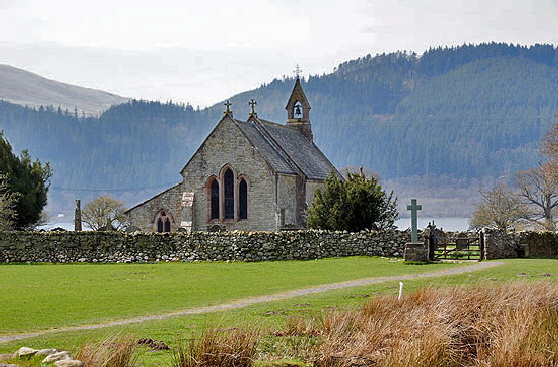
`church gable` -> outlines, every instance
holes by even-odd
[[[245,135],[239,125],[247,123],[237,121],[226,115],[219,123],[188,162],[182,171],[186,191],[193,192],[195,197],[193,211],[195,215],[193,229],[204,230],[214,225],[225,225],[228,229],[251,230],[263,230],[275,227],[275,195],[270,188],[274,187],[275,170],[260,152]]]

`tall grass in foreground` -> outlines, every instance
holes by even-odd
[[[320,335],[321,342],[310,357],[314,365],[319,367],[364,366],[518,366],[558,366],[558,286],[551,284],[509,284],[494,288],[483,288],[423,289],[408,295],[401,301],[392,296],[384,296],[373,299],[357,312],[334,312],[314,321],[316,329],[309,330],[308,320],[301,320],[301,325],[291,325],[291,332],[295,334],[300,331],[309,335]]]
[[[214,329],[206,329],[199,340],[193,338],[175,348],[172,360],[172,366],[179,367],[211,366],[220,367],[247,367],[252,366],[256,353],[256,347],[259,337],[259,332],[255,330],[248,331],[244,331],[237,329],[220,330]]]
[[[558,366],[558,285],[550,283],[509,283],[496,287],[458,287],[447,289],[422,289],[406,295],[400,302],[395,296],[381,296],[373,299],[356,311],[335,311],[312,317],[295,317],[288,319],[286,329],[261,337],[257,331],[225,330],[205,330],[200,339],[193,339],[174,351],[173,367],[217,366],[249,367],[259,358],[260,365],[268,365],[266,361],[289,358],[306,361],[308,366],[319,367],[378,366],[400,367],[407,366],[461,366],[504,367]]]
[[[98,343],[90,343],[80,348],[75,355],[75,359],[83,362],[85,367],[129,367],[134,366],[137,356],[134,352],[136,346],[136,342],[133,336],[129,335],[125,336],[117,334],[106,337]]]

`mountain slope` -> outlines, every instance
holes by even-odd
[[[112,105],[123,103],[129,99],[108,92],[61,83],[15,67],[0,64],[0,99],[16,104],[33,107],[46,106],[60,107],[63,110],[68,110],[73,112],[76,107],[80,115],[82,112],[88,115],[97,115],[108,108]]]
[[[498,179],[512,180],[514,172],[532,167],[541,159],[537,149],[541,138],[555,120],[553,116],[558,110],[558,49],[551,46],[523,47],[501,44],[484,45],[430,50],[420,58],[414,54],[401,52],[358,59],[342,64],[331,74],[311,77],[303,81],[303,87],[312,107],[311,113],[315,142],[337,167],[361,165],[378,173],[404,204],[408,197],[436,198],[438,207],[459,212],[438,211],[448,215],[466,215],[475,199],[478,185],[493,185]],[[32,155],[51,162],[54,172],[51,202],[63,202],[72,209],[75,197],[87,201],[106,191],[132,205],[180,180],[179,170],[219,120],[225,107],[220,103],[204,110],[194,110],[191,106],[157,102],[133,101],[112,107],[99,116],[85,118],[51,108],[31,109],[0,101],[0,127],[17,151],[28,147]],[[285,105],[294,84],[291,77],[230,97],[234,117],[246,120],[249,111],[248,100],[257,99],[257,113],[261,118],[281,123],[286,121]]]

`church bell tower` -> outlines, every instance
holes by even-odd
[[[302,88],[299,77],[297,74],[296,82],[286,107],[288,117],[287,122],[287,126],[298,128],[310,141],[313,141],[313,136],[309,114],[311,108]]]

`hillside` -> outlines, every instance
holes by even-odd
[[[538,147],[541,138],[554,121],[553,116],[558,109],[558,50],[553,46],[537,45],[528,47],[499,44],[430,49],[420,57],[413,53],[400,52],[365,57],[342,64],[331,74],[310,77],[302,83],[312,108],[311,117],[316,143],[337,167],[361,165],[379,173],[387,190],[392,188],[400,199],[402,213],[408,197],[416,197],[425,204],[422,214],[430,216],[461,216],[470,214],[480,185],[491,186],[499,179],[512,180],[514,172],[534,166],[540,159]],[[135,204],[180,180],[179,171],[207,134],[222,117],[223,103],[201,110],[195,110],[189,105],[141,101],[132,101],[110,108],[98,117],[85,118],[51,108],[33,109],[0,102],[0,127],[16,150],[29,148],[32,155],[51,162],[54,172],[51,204],[58,204],[57,211],[73,211],[73,199],[89,200],[106,191],[131,205]],[[248,102],[252,97],[258,101],[257,112],[261,118],[282,123],[286,120],[285,104],[295,81],[291,78],[269,82],[256,89],[230,97],[235,118],[246,119],[249,109]]]
[[[107,109],[112,105],[123,103],[129,99],[117,95],[94,89],[81,87],[63,83],[48,79],[27,71],[7,65],[0,64],[0,100],[6,101],[24,106],[36,107],[45,106],[51,106],[74,112],[77,108],[78,114],[97,115]]]

